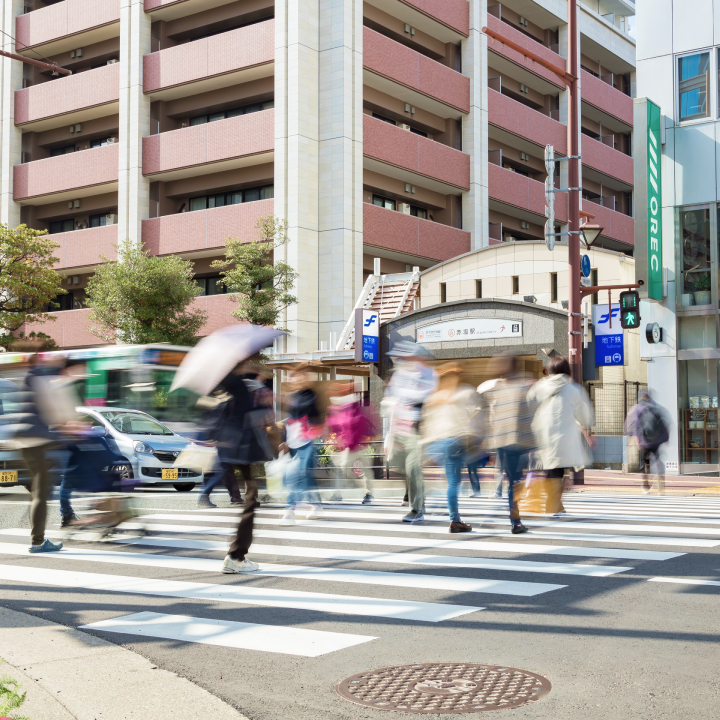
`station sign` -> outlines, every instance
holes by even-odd
[[[417,329],[416,334],[417,343],[438,342],[456,342],[483,339],[522,338],[522,321],[515,319],[485,318],[463,318],[454,320],[437,323]]]
[[[379,313],[376,311],[357,308],[355,311],[355,362],[379,362],[379,323],[380,325]]]
[[[593,306],[594,341],[596,366],[624,366],[624,335],[620,321],[621,308],[619,304],[612,303],[612,322],[611,324],[608,304],[599,304]]]

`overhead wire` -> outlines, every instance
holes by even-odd
[[[39,58],[50,65],[57,65],[57,63],[51,60],[34,49],[24,47],[21,49],[35,53]],[[17,40],[13,36],[1,29],[0,28],[0,33],[11,39],[15,46],[17,51]]]

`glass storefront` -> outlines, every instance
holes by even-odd
[[[679,362],[680,413],[679,418],[681,461],[686,464],[718,466],[718,362],[717,358],[711,360],[688,360]]]

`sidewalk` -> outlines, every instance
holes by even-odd
[[[149,661],[137,654],[92,635],[29,615],[0,607],[0,657],[7,662],[0,663],[0,674],[12,677],[22,685],[21,693],[27,691],[27,699],[17,713],[33,720],[207,720],[248,720],[245,716],[195,684],[170,672],[159,669]]]

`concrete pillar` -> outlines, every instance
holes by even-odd
[[[143,56],[151,51],[151,16],[145,13],[143,0],[121,0],[120,70],[119,147],[118,230],[118,239],[120,243],[127,241],[137,244],[142,243],[142,221],[149,218],[150,192],[150,183],[142,174],[142,138],[150,135],[150,103],[143,93]]]
[[[470,35],[462,44],[462,72],[470,78],[470,112],[463,120],[462,148],[464,152],[470,155],[470,191],[463,194],[463,229],[471,233],[471,249],[479,249],[489,245],[488,226],[488,165],[487,144],[488,122],[487,100],[488,96],[487,71],[487,37],[480,31],[486,22],[487,0],[469,0],[470,8]]]
[[[0,136],[0,221],[14,227],[20,224],[20,207],[13,199],[13,167],[21,163],[22,141],[22,132],[14,124],[14,92],[22,88],[23,62],[5,57],[0,57],[0,109],[1,113]],[[14,41],[10,38],[15,36],[15,18],[23,13],[24,0],[0,0],[1,13],[0,26],[4,33],[0,41],[1,48],[8,52],[16,52]]]

